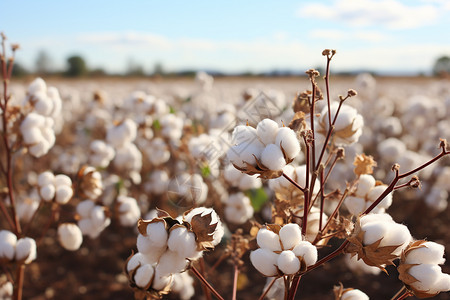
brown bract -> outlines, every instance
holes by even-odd
[[[358,155],[356,156],[354,161],[353,164],[355,166],[354,173],[359,176],[365,174],[372,174],[373,172],[373,168],[377,166],[377,164],[373,157],[369,155],[368,156],[363,153],[364,154]]]
[[[203,215],[203,217],[201,213],[193,216],[190,222],[191,226],[191,230],[193,231],[196,236],[197,246],[197,250],[200,251],[215,248],[211,241],[215,240],[213,235],[217,227],[218,223],[211,224],[212,218],[212,212],[208,213],[210,214]]]

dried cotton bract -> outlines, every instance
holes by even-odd
[[[268,225],[264,228],[260,229],[257,235],[257,243],[260,248],[251,252],[250,259],[254,267],[265,276],[290,275],[301,273],[305,271],[307,267],[313,265],[317,260],[317,248],[309,242],[303,240],[299,225],[291,223],[283,226],[275,225]]]

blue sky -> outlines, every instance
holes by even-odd
[[[326,48],[337,49],[338,53],[333,66],[338,70],[368,69],[379,71],[428,72],[437,56],[450,54],[450,0],[356,0],[282,1],[255,0],[243,1],[144,1],[84,0],[74,1],[24,0],[19,1],[1,1],[0,9],[2,13],[0,28],[12,42],[17,42],[22,46],[16,58],[30,69],[34,67],[38,51],[44,50],[51,55],[55,68],[63,68],[68,55],[77,54],[82,55],[91,67],[101,67],[111,72],[123,71],[131,61],[142,64],[146,71],[151,71],[156,62],[161,62],[166,70],[187,69],[216,69],[229,72],[244,71],[264,71],[274,69],[302,70],[323,65],[322,50]]]

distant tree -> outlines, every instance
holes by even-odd
[[[42,75],[47,75],[51,73],[53,69],[53,63],[51,58],[48,53],[44,50],[40,50],[38,53],[35,63],[35,69],[37,74]]]
[[[70,56],[67,60],[68,67],[65,73],[66,76],[71,77],[80,77],[84,76],[88,74],[88,69],[87,65],[85,61],[82,57],[78,55]]]
[[[25,76],[29,74],[28,70],[23,67],[23,65],[18,62],[14,62],[12,73],[12,76],[15,77],[21,77]]]
[[[156,62],[153,69],[153,75],[164,75],[165,72],[163,67],[162,63],[158,62]]]
[[[442,56],[438,58],[434,64],[433,69],[433,74],[436,75],[441,75],[445,76],[446,75],[450,75],[450,57],[446,56]]]
[[[90,76],[99,77],[108,76],[107,72],[102,68],[97,68],[95,69],[90,71],[89,74]]]
[[[125,75],[128,76],[139,76],[137,77],[145,76],[145,72],[141,64],[137,63],[135,63],[133,59],[130,59],[128,62],[127,71]]]

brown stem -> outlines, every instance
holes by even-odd
[[[330,254],[320,260],[313,265],[309,266],[306,271],[305,273],[307,273],[315,269],[323,264],[339,255],[345,248],[349,243],[348,239],[347,241],[346,239],[341,245],[340,247]]]
[[[305,188],[302,188],[298,183],[293,180],[287,175],[283,172],[282,176],[285,178],[292,184],[297,188],[304,193],[305,193]]]
[[[194,266],[191,266],[190,270],[192,271],[197,278],[201,281],[202,285],[206,286],[214,295],[217,299],[221,300],[225,300],[224,299],[209,283],[200,273]]]
[[[298,288],[301,277],[302,276],[295,276],[294,278],[290,289],[289,292],[288,300],[294,300],[295,298],[296,293]]]
[[[403,285],[401,289],[390,299],[392,300],[396,300],[398,296],[402,294],[406,289],[406,286]]]
[[[272,281],[271,281],[269,285],[262,295],[260,296],[258,300],[263,300],[265,298],[269,291],[271,289],[275,282],[278,278],[276,277],[274,277]]]
[[[234,272],[233,287],[232,296],[232,300],[236,300],[237,290],[237,284],[239,272],[238,266],[235,263],[234,268]]]
[[[322,230],[322,223],[324,207],[324,198],[325,200],[324,193],[324,183],[323,168],[320,173],[320,207],[319,226],[319,232],[323,231]]]
[[[16,300],[21,300],[22,298],[23,284],[24,278],[24,274],[25,264],[21,263],[17,268],[16,285],[14,291],[13,299]]]
[[[51,216],[48,221],[43,230],[40,237],[37,241],[37,245],[40,245],[45,235],[50,228],[52,224],[56,219],[56,217],[60,207],[59,206],[57,203],[52,203],[51,210]]]
[[[306,150],[306,171],[305,186],[306,188],[304,192],[304,205],[303,209],[302,230],[302,235],[305,236],[306,234],[307,227],[307,223],[310,199],[310,190],[308,189],[309,185],[309,178],[310,164],[314,164],[314,160],[313,162],[311,162],[310,151],[309,142],[308,144],[305,138]]]
[[[399,297],[395,300],[402,300],[407,298],[413,295],[410,291],[405,291],[404,294],[403,294]]]

